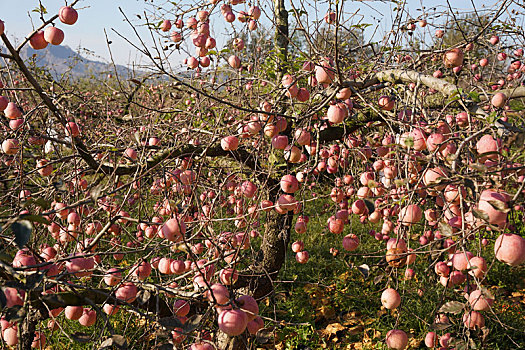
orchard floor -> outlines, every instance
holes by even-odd
[[[439,283],[432,264],[437,257],[431,258],[429,254],[418,254],[416,261],[411,267],[415,270],[415,278],[408,280],[404,277],[406,266],[397,269],[387,266],[385,259],[385,243],[367,234],[372,226],[355,221],[345,226],[343,234],[337,235],[328,232],[326,222],[330,214],[318,209],[315,217],[312,209],[307,233],[302,235],[292,232],[292,241],[302,240],[311,258],[305,265],[297,263],[293,252],[289,249],[285,264],[275,285],[276,291],[274,295],[260,303],[261,315],[265,317],[265,328],[246,347],[252,349],[386,349],[384,342],[386,334],[390,329],[402,329],[409,335],[409,349],[426,349],[423,340],[427,332],[433,330],[439,335],[449,333],[456,337],[455,349],[525,349],[525,267],[510,267],[494,260],[493,247],[495,236],[486,234],[490,242],[487,247],[482,247],[477,239],[470,242],[468,249],[476,255],[481,254],[488,262],[490,269],[484,284],[496,298],[492,311],[483,311],[487,329],[471,331],[465,329],[461,321],[465,309],[460,308],[453,313],[448,313],[451,323],[447,326],[433,325],[434,318],[442,304],[449,301],[466,302],[462,292],[464,285],[457,289],[445,288]],[[99,317],[93,328],[81,327],[78,322],[65,319],[63,313],[58,317],[61,327],[67,332],[56,331],[52,334],[43,324],[39,329],[46,331],[49,349],[98,349],[102,340],[109,335],[108,323]],[[164,349],[173,348],[167,342],[169,335],[154,324],[146,322],[131,313],[121,311],[107,320],[117,334],[127,334],[130,349]],[[401,304],[397,310],[385,310],[380,303],[381,292],[389,286],[397,289],[401,295]],[[342,246],[342,238],[348,233],[354,233],[360,237],[360,246],[351,253],[345,252]],[[418,240],[411,240],[409,244],[412,248],[419,248]],[[188,349],[188,341],[176,349]],[[335,248],[340,252],[334,256],[329,248]],[[260,238],[253,241],[255,249]]]
[[[464,285],[455,289],[445,289],[438,281],[438,277],[429,266],[433,261],[428,254],[418,255],[413,268],[416,273],[413,279],[407,280],[404,276],[406,267],[396,269],[388,267],[384,258],[386,243],[378,241],[367,233],[372,226],[353,222],[352,227],[346,225],[343,234],[335,235],[327,231],[326,215],[310,221],[305,235],[292,234],[292,241],[302,240],[311,257],[305,265],[295,262],[295,254],[290,250],[275,297],[275,307],[269,307],[264,311],[267,316],[283,321],[274,328],[275,341],[266,348],[290,349],[386,349],[384,342],[387,331],[395,328],[404,330],[409,336],[409,348],[418,349],[426,348],[423,341],[426,333],[433,330],[439,335],[450,332],[457,338],[454,349],[525,349],[525,268],[507,266],[494,259],[493,248],[494,236],[488,247],[481,247],[478,239],[471,241],[470,252],[480,252],[489,264],[494,263],[484,284],[496,298],[492,311],[483,311],[486,322],[486,330],[469,331],[461,324],[464,309],[455,313],[448,313],[450,324],[446,329],[432,324],[438,310],[445,301],[467,302],[462,292]],[[402,301],[398,309],[389,311],[382,307],[380,299],[382,291],[389,286],[397,289],[401,295]],[[358,249],[350,253],[345,252],[342,246],[342,238],[349,233],[356,233],[361,241]],[[335,248],[340,252],[334,257],[329,248]],[[419,247],[416,239],[409,244],[414,248]],[[366,253],[371,257],[362,257]]]

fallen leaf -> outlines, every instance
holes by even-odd
[[[344,326],[339,323],[332,323],[328,325],[327,325],[325,329],[321,330],[321,333],[325,336],[330,337],[334,335],[338,332],[342,331],[346,329]]]
[[[362,333],[364,330],[364,326],[362,325],[358,325],[350,328],[349,327],[348,334],[352,335],[356,335]]]

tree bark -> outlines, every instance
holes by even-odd
[[[285,65],[287,61],[288,51],[288,46],[289,40],[288,36],[289,32],[288,23],[288,13],[285,8],[284,0],[274,0],[274,10],[276,26],[275,35],[275,39],[274,43],[277,54],[276,70],[277,74],[278,81],[280,81],[284,73],[285,69],[284,65]]]

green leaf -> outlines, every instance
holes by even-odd
[[[11,225],[11,229],[13,232],[15,236],[15,242],[21,250],[28,242],[29,242],[33,228],[31,222],[26,220],[21,220],[23,221],[16,222]]]
[[[0,253],[0,260],[5,262],[10,263],[12,262],[13,258],[7,254],[3,253]]]
[[[474,91],[473,91],[468,94],[468,96],[475,102],[479,102],[477,103],[481,102],[480,95],[480,94]]]
[[[41,4],[40,5],[40,6],[35,8],[35,9],[32,10],[32,12],[40,13],[42,14],[46,14],[48,13],[46,8]]]
[[[409,136],[410,137],[407,137],[404,141],[405,146],[411,148],[414,146],[414,141],[413,137]]]
[[[268,158],[268,163],[272,165],[276,163],[277,161],[278,163],[278,158],[276,156],[273,152],[271,152]]]

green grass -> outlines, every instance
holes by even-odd
[[[385,244],[377,241],[367,233],[371,225],[363,225],[356,221],[346,227],[342,235],[326,233],[326,221],[328,214],[310,220],[307,233],[302,236],[292,233],[292,241],[303,240],[311,258],[306,265],[296,263],[294,253],[290,250],[281,277],[282,282],[277,286],[275,313],[271,307],[266,309],[267,316],[286,321],[279,329],[279,336],[276,341],[278,348],[293,349],[313,349],[328,348],[333,349],[354,348],[385,349],[384,339],[388,330],[395,328],[403,329],[409,335],[411,348],[425,348],[423,340],[431,325],[442,301],[466,301],[459,289],[446,289],[439,283],[433,269],[428,270],[431,261],[427,255],[419,255],[413,268],[416,272],[415,278],[409,281],[404,278],[405,268],[392,268],[382,265],[380,257],[365,258],[360,256],[346,254],[342,247],[342,237],[350,232],[360,236],[360,247],[350,254],[376,252],[385,248]],[[525,348],[525,296],[512,299],[512,293],[521,290],[525,292],[525,271],[523,267],[512,268],[495,260],[485,284],[497,298],[492,312],[488,311],[483,312],[489,331],[482,348],[499,349]],[[463,312],[456,315],[449,314],[452,326],[445,331],[435,330],[438,335],[449,332],[468,342],[470,338],[480,349],[481,343],[481,331],[466,332],[461,322]],[[380,295],[389,285],[401,293],[402,302],[397,311],[382,310]],[[489,245],[480,252],[490,265],[493,260],[493,245]],[[366,263],[371,269],[367,279],[356,267]],[[479,247],[479,240],[470,241],[468,249],[476,255]],[[332,246],[341,252],[335,258],[329,251]],[[334,323],[339,323],[342,327],[335,333]],[[410,245],[415,248],[420,246],[417,242],[411,240]],[[424,292],[422,298],[417,294],[419,288]]]

